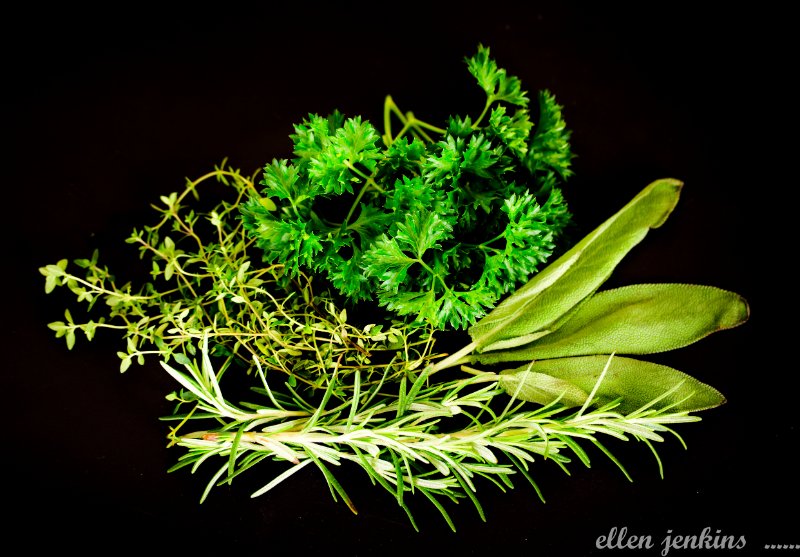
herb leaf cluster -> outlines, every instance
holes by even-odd
[[[283,264],[293,277],[303,272],[324,276],[347,302],[377,299],[378,303],[406,319],[442,328],[466,329],[493,308],[499,299],[535,274],[556,249],[556,242],[571,219],[560,185],[571,173],[570,135],[554,96],[545,90],[538,94],[538,122],[532,122],[528,96],[518,79],[499,68],[486,47],[480,46],[476,55],[466,60],[468,69],[487,96],[482,112],[475,118],[452,115],[441,129],[400,111],[390,96],[386,98],[383,134],[360,116],[347,118],[337,111],[326,117],[311,113],[291,134],[294,159],[275,159],[264,168],[261,195],[253,195],[240,207],[245,229],[263,251],[266,262]],[[396,136],[391,130],[392,117],[404,124]]]

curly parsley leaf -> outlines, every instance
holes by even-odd
[[[271,164],[266,165],[263,172],[264,176],[260,184],[265,185],[264,192],[268,196],[286,200],[298,200],[308,193],[303,181],[299,181],[299,174],[296,166],[288,164],[286,159],[280,160],[274,159]]]
[[[570,217],[561,192],[560,183],[571,174],[569,138],[559,106],[549,92],[539,94],[539,121],[534,122],[528,108],[528,97],[518,78],[511,76],[490,57],[489,49],[479,45],[476,55],[466,59],[467,68],[486,95],[486,103],[478,117],[451,115],[442,129],[400,111],[390,96],[385,100],[385,132],[381,136],[371,123],[358,116],[348,118],[338,111],[326,116],[311,114],[293,129],[293,161],[275,160],[264,167],[261,196],[254,196],[240,208],[244,229],[263,250],[265,261],[284,265],[291,276],[306,270],[328,283],[349,301],[372,300],[402,316],[440,328],[465,328],[474,323],[503,296],[534,274],[552,253]],[[403,128],[395,136],[391,132],[391,116],[399,118]]]
[[[347,119],[334,135],[327,136],[324,147],[310,157],[308,163],[308,173],[310,178],[321,185],[324,193],[340,195],[346,192],[353,193],[353,184],[363,181],[354,170],[357,164],[371,172],[375,166],[375,159],[380,157],[379,150],[376,143],[380,136],[369,122],[362,122],[360,117]]]
[[[504,102],[524,107],[528,104],[529,100],[522,89],[520,80],[516,77],[507,75],[506,70],[499,68],[494,60],[490,56],[490,49],[479,44],[477,54],[466,60],[470,72],[477,80],[482,89],[486,92],[488,99],[487,103]]]
[[[316,261],[316,256],[323,248],[320,236],[311,230],[310,224],[299,217],[278,219],[273,216],[255,199],[250,199],[241,206],[241,212],[246,229],[255,234],[257,238],[256,244],[264,251],[264,261],[282,261],[291,275],[295,276],[300,273],[302,268],[314,268]]]
[[[346,259],[335,251],[328,252],[322,261],[325,261],[324,267],[327,269],[328,277],[334,287],[353,301],[368,300],[371,296],[371,290],[369,286],[368,279],[360,270],[363,263],[363,255],[357,248],[350,258]]]
[[[556,101],[554,96],[549,91],[542,91],[539,95],[539,122],[531,139],[529,152],[525,162],[532,173],[555,173],[564,180],[572,174],[571,163],[573,156],[569,143],[571,132],[567,128],[562,116],[562,108]]]
[[[517,157],[524,158],[528,150],[528,140],[533,124],[530,120],[528,111],[524,109],[517,109],[512,116],[506,115],[506,106],[497,106],[491,112],[489,121],[489,125],[493,134],[502,140],[513,152]]]
[[[315,114],[311,114],[300,124],[294,126],[295,133],[289,136],[294,145],[294,153],[297,157],[294,162],[301,167],[305,167],[312,160],[319,157],[320,153],[329,145],[330,139],[343,124],[345,118],[338,110],[326,117]]]

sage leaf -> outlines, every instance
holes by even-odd
[[[521,400],[547,405],[557,400],[566,407],[582,406],[588,397],[588,393],[570,382],[546,374],[530,371],[531,366],[529,365],[523,368],[501,372],[499,384],[509,395]]]
[[[622,258],[643,239],[649,230],[661,226],[674,208],[679,198],[682,182],[674,179],[662,179],[648,185],[624,207],[537,275],[470,328],[469,332],[479,352],[525,345],[541,334],[606,281]]]
[[[587,393],[592,392],[604,368],[608,365],[608,369],[595,394],[597,400],[592,403],[598,407],[621,398],[620,404],[613,410],[627,415],[663,396],[652,408],[659,409],[670,407],[670,412],[687,412],[704,410],[719,406],[725,402],[724,396],[714,388],[676,369],[663,365],[630,358],[614,356],[609,363],[609,356],[603,355],[586,356],[540,360],[513,370],[506,370],[502,375],[509,376],[522,374],[520,380],[525,381],[530,373],[544,374],[565,382]],[[511,378],[504,378],[505,383],[510,385]]]
[[[693,343],[715,332],[732,328],[744,323],[749,318],[749,305],[739,294],[710,286],[679,284],[639,284],[598,292],[580,305],[575,313],[556,331],[517,349],[495,351],[476,355],[471,360],[486,364],[514,361],[525,361],[584,355],[611,354],[643,355],[673,350]]]

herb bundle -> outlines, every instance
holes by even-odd
[[[160,200],[157,223],[134,230],[128,240],[147,261],[152,280],[140,287],[118,281],[98,257],[42,266],[46,292],[66,286],[89,311],[84,321],[66,310],[65,319],[48,325],[72,347],[81,332],[90,340],[102,329],[122,334],[126,347],[118,352],[121,372],[153,356],[180,387],[167,396],[175,404],[169,440],[187,450],[173,469],[215,466],[203,495],[243,474],[285,465],[252,495],[260,495],[312,464],[325,477],[333,496],[356,508],[333,471],[340,465],[359,466],[374,485],[385,488],[416,526],[409,501],[418,493],[431,502],[454,530],[445,503],[467,498],[485,520],[478,495],[486,482],[506,490],[521,476],[542,496],[533,472],[536,461],[551,461],[565,470],[574,459],[589,465],[588,446],[597,447],[627,473],[605,442],[638,439],[653,451],[676,424],[700,420],[692,413],[721,405],[725,398],[715,389],[678,370],[639,357],[677,349],[746,321],[750,309],[739,295],[708,286],[677,284],[636,285],[600,290],[622,258],[668,218],[678,202],[682,184],[669,178],[651,183],[619,211],[545,267],[538,268],[554,251],[553,241],[570,218],[556,184],[569,174],[568,135],[552,95],[541,94],[538,130],[534,134],[518,79],[505,75],[482,46],[467,65],[487,94],[485,109],[475,120],[454,117],[441,129],[400,112],[389,97],[383,136],[360,118],[310,116],[293,134],[296,160],[269,163],[260,180],[225,164]],[[394,314],[366,324],[348,313],[373,296]],[[464,330],[464,347],[444,353],[436,345],[441,329]],[[326,204],[348,193],[344,220],[332,222],[322,213]],[[214,182],[219,200],[211,210],[199,211],[191,205]],[[396,136],[390,131],[392,114],[404,123]],[[518,107],[509,117],[506,105]]]

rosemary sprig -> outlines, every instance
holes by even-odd
[[[172,442],[188,450],[171,470],[189,467],[194,473],[204,461],[218,466],[202,496],[203,501],[214,486],[225,484],[264,461],[285,461],[290,466],[251,495],[259,497],[312,463],[321,471],[335,500],[339,496],[355,514],[357,509],[331,470],[348,463],[360,466],[372,481],[389,492],[417,528],[406,497],[419,492],[435,506],[452,529],[456,530],[443,502],[470,498],[482,520],[487,520],[478,498],[481,478],[504,488],[514,488],[513,478],[520,475],[529,481],[541,498],[541,491],[531,475],[531,466],[538,460],[552,460],[566,472],[574,457],[588,467],[591,461],[584,447],[593,444],[615,462],[630,480],[627,471],[604,444],[605,438],[643,441],[653,452],[664,475],[654,444],[662,442],[666,433],[678,437],[670,425],[698,421],[699,417],[665,407],[654,409],[655,400],[635,411],[624,414],[616,411],[618,400],[590,411],[587,404],[576,411],[567,409],[558,399],[539,407],[507,397],[495,374],[483,373],[421,387],[409,401],[401,394],[390,394],[379,384],[364,389],[356,382],[354,399],[310,412],[311,404],[293,391],[280,394],[280,402],[268,385],[266,373],[259,367],[257,372],[263,384],[261,402],[231,406],[220,388],[208,354],[206,339],[202,348],[202,361],[184,364],[182,372],[165,363],[162,367],[186,389],[180,400],[198,404],[187,414],[177,414],[169,419],[182,421],[170,434]],[[213,420],[216,427],[181,434],[180,430],[189,420]],[[505,408],[497,412],[498,400]]]

